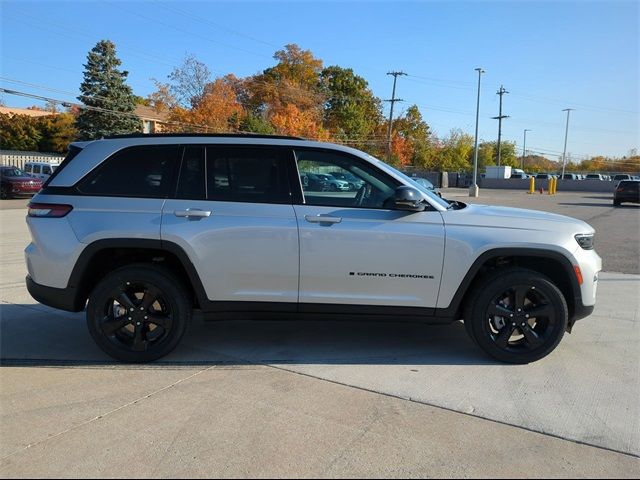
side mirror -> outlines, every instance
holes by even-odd
[[[418,212],[426,210],[426,205],[424,201],[424,196],[418,189],[407,186],[400,186],[395,191],[394,201],[396,209],[401,210]]]

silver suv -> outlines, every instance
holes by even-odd
[[[442,199],[391,167],[363,152],[342,146],[286,137],[247,135],[146,135],[119,137],[72,144],[68,156],[30,203],[27,220],[33,241],[26,249],[27,287],[34,299],[61,310],[86,311],[88,327],[97,344],[112,357],[127,362],[147,362],[171,353],[183,336],[195,308],[211,319],[270,317],[296,319],[326,317],[407,320],[447,324],[462,319],[471,338],[488,354],[504,362],[529,363],[548,355],[577,321],[593,312],[601,260],[593,249],[593,228],[581,221],[544,212],[476,205]],[[301,185],[300,172],[344,174],[357,179],[356,191],[310,191]]]

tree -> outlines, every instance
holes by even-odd
[[[294,136],[300,136],[305,138],[323,141],[329,140],[330,136],[328,132],[317,122],[312,112],[300,110],[297,106],[290,104],[272,115],[271,122],[279,134]]]
[[[135,106],[135,98],[130,87],[125,82],[128,75],[128,71],[119,71],[121,61],[117,58],[115,46],[111,41],[102,40],[89,52],[85,66],[84,79],[80,87],[81,93],[78,99],[87,106],[107,110],[103,111],[88,109],[83,109],[79,115],[76,123],[81,139],[96,139],[107,135],[131,133],[140,131],[141,125],[139,118],[133,113]]]
[[[435,145],[431,138],[431,133],[428,124],[424,121],[417,105],[411,105],[403,116],[394,121],[394,128],[399,134],[411,147],[411,157],[408,163],[409,164],[423,168],[436,168]],[[393,152],[393,140],[392,141],[392,154]]]
[[[276,131],[269,121],[259,116],[250,113],[240,120],[240,130],[244,132],[250,132],[260,134],[275,134]]]
[[[207,66],[196,58],[192,53],[185,57],[181,66],[174,68],[168,77],[170,81],[169,88],[170,93],[182,107],[194,107],[200,100],[205,92],[205,88],[211,81],[211,74]]]
[[[278,60],[278,64],[247,80],[246,86],[250,93],[248,109],[254,114],[265,113],[269,117],[276,112],[281,112],[289,105],[294,105],[299,111],[312,111],[317,120],[320,121],[324,100],[320,87],[320,73],[322,69],[322,61],[315,58],[310,50],[303,50],[295,44],[290,44],[285,46],[284,50],[277,51],[274,55],[274,59]]]
[[[205,86],[204,91],[200,98],[190,110],[185,109],[181,107],[176,107],[170,115],[170,119],[177,122],[202,126],[206,127],[207,131],[220,132],[227,132],[231,130],[238,130],[240,126],[240,119],[245,115],[242,107],[238,101],[236,95],[233,85],[224,78],[218,78],[213,82]]]
[[[38,149],[38,143],[41,139],[41,135],[37,127],[36,119],[27,115],[18,115],[0,114],[0,143],[3,149],[13,150],[34,151]]]
[[[38,143],[38,150],[45,152],[53,152],[64,153],[67,151],[69,144],[77,138],[78,133],[75,127],[75,118],[73,114],[69,113],[63,113],[55,115],[47,116],[38,118],[38,127],[41,137]]]
[[[323,115],[325,125],[335,136],[339,140],[361,140],[373,133],[376,127],[382,120],[381,100],[373,95],[365,79],[355,74],[352,69],[347,69],[337,66],[331,66],[322,70],[320,76],[321,88],[326,98]]]
[[[453,129],[448,136],[442,142],[438,156],[438,161],[437,168],[442,171],[466,171],[470,169],[473,154],[474,142],[473,136],[466,133],[459,129]]]

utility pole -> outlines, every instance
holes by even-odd
[[[395,102],[404,101],[401,99],[395,99],[396,82],[398,76],[407,75],[407,74],[401,71],[394,71],[390,72],[387,72],[387,75],[391,75],[394,77],[392,95],[392,99],[384,101],[390,102],[390,110],[388,130],[387,139],[387,162],[390,162],[391,158],[391,137],[392,131],[393,111]]]
[[[561,110],[567,112],[566,126],[565,135],[564,148],[562,158],[562,174],[561,179],[564,180],[566,155],[567,143],[568,133],[569,119],[570,111],[575,110],[571,108],[569,108]]]
[[[524,129],[524,133],[523,150],[521,166],[521,168],[524,172],[524,159],[526,155],[526,140],[527,132],[533,130],[528,129]]]
[[[475,133],[474,152],[474,158],[473,171],[472,184],[469,190],[469,197],[478,197],[479,189],[477,183],[478,150],[478,138],[479,116],[480,94],[481,75],[485,72],[481,68],[477,68],[474,70],[478,72],[478,83],[477,98],[476,121]]]
[[[507,115],[502,115],[502,100],[503,95],[510,92],[505,90],[502,84],[497,93],[500,97],[499,108],[499,116],[491,118],[497,119],[499,123],[498,131],[497,152],[498,150],[497,157],[497,166],[500,167],[501,165],[501,129],[502,119],[510,117]]]

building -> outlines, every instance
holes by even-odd
[[[167,115],[164,113],[158,113],[154,108],[141,105],[137,105],[134,112],[141,120],[143,133],[159,133],[163,131],[163,126],[167,121]],[[56,115],[63,112],[53,112],[45,110],[30,109],[24,108],[0,106],[0,114],[17,115],[25,115],[33,117],[39,117],[52,115]]]

